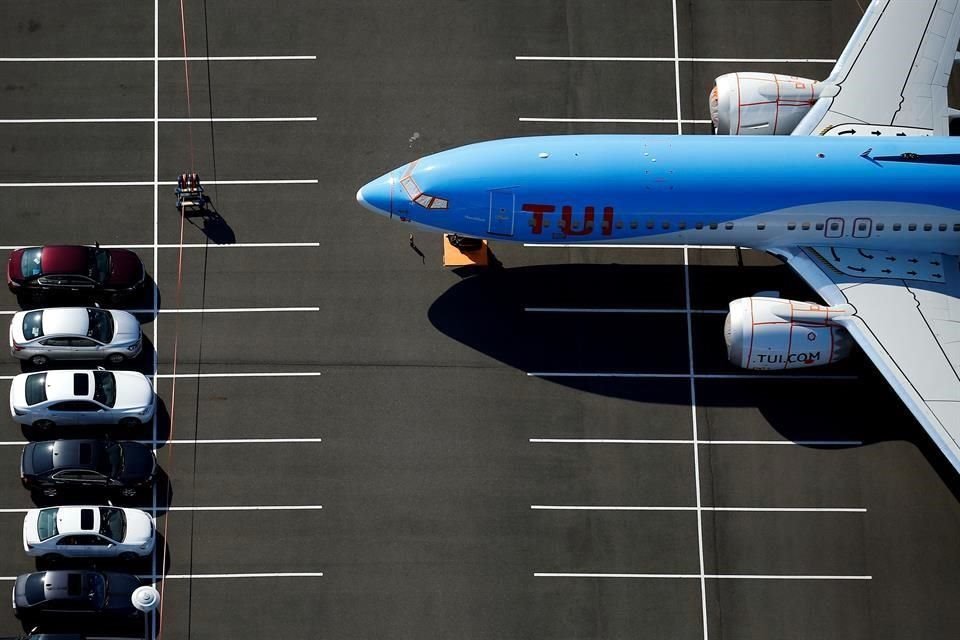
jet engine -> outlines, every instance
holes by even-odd
[[[718,134],[743,135],[789,135],[819,97],[822,87],[819,82],[799,77],[765,73],[741,72],[719,76],[709,97],[710,111],[714,132]]]
[[[724,334],[729,361],[737,367],[754,370],[796,369],[830,364],[845,358],[851,350],[852,340],[845,330],[837,324],[837,319],[852,315],[853,309],[847,306],[830,307],[807,302],[798,302],[785,299],[764,297],[734,299],[730,304],[724,327]]]

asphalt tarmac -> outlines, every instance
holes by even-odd
[[[440,238],[370,214],[355,203],[356,188],[393,167],[447,147],[505,136],[593,132],[677,133],[678,108],[683,133],[706,133],[706,98],[716,74],[758,69],[822,79],[842,48],[861,15],[856,1],[701,0],[675,4],[662,0],[444,2],[184,0],[190,103],[186,95],[179,3],[58,2],[2,4],[0,19],[0,245],[98,242],[135,248],[151,274],[150,291],[133,303],[158,362],[149,354],[130,365],[154,375],[162,402],[157,423],[123,435],[153,441],[164,473],[156,491],[123,502],[156,512],[162,549],[152,561],[128,567],[163,589],[163,614],[122,626],[75,619],[46,627],[163,638],[673,638],[955,638],[960,624],[960,506],[957,476],[862,355],[834,367],[776,379],[734,370],[724,359],[722,311],[733,298],[773,289],[800,299],[813,296],[784,265],[765,255],[721,249],[578,249],[493,246],[502,269],[474,275],[442,268]],[[16,474],[24,434],[10,421],[0,452],[0,582],[37,567],[20,549],[22,511],[34,504]],[[202,174],[217,215],[190,218],[181,228],[171,183],[191,166]],[[521,59],[517,56],[656,58],[600,62]],[[0,367],[0,397],[21,367],[8,357]],[[12,613],[0,617],[0,636],[22,630]],[[0,298],[0,319],[17,309],[13,295]],[[659,120],[655,122],[581,122],[583,118]],[[778,64],[717,59],[786,59]]]

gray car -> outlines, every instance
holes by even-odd
[[[106,360],[113,364],[121,364],[124,360],[138,357],[142,348],[142,335],[139,322],[133,315],[125,311],[78,307],[42,309],[18,312],[12,318],[9,333],[10,352],[16,359],[27,360],[37,366],[43,366],[52,360]]]

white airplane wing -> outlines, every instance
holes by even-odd
[[[960,469],[960,261],[956,255],[900,253],[828,247],[800,247],[775,251],[831,305],[850,304],[856,313],[839,321],[873,362],[955,468]]]
[[[955,60],[960,32],[960,0],[873,0],[830,75],[824,82],[820,98],[793,131],[793,135],[949,135],[949,117],[951,113],[947,101],[947,85]]]

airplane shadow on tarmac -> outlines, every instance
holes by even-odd
[[[640,265],[588,265],[565,264],[487,270],[464,278],[441,295],[428,310],[429,321],[443,334],[523,372],[674,374],[672,379],[612,377],[544,377],[554,383],[595,394],[655,404],[690,404],[689,367],[684,268],[680,266]],[[742,407],[758,409],[766,421],[784,437],[792,441],[847,440],[869,443],[903,439],[914,443],[946,479],[957,475],[867,358],[856,348],[848,359],[836,365],[786,372],[829,376],[824,380],[771,379],[697,380],[697,407]],[[731,300],[765,291],[779,291],[784,298],[822,302],[785,264],[770,266],[689,266],[693,309],[724,310]],[[728,363],[723,335],[724,313],[693,314],[691,326],[696,374],[752,374]],[[600,313],[548,312],[543,309],[652,309],[682,310],[678,313]],[[811,414],[830,419],[811,420]]]

